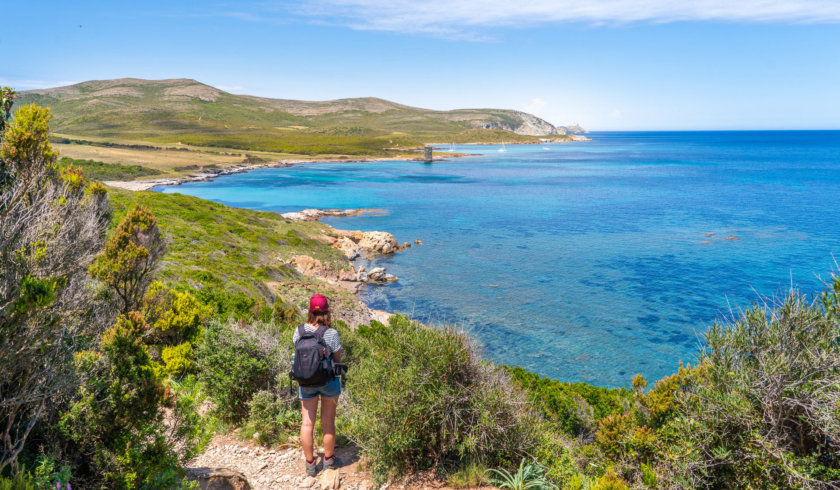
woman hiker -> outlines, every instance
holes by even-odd
[[[335,418],[338,399],[341,392],[341,385],[339,377],[335,376],[326,385],[318,387],[299,387],[299,395],[302,407],[302,421],[300,437],[305,459],[306,472],[308,476],[315,476],[317,472],[316,457],[314,453],[314,429],[318,408],[319,397],[321,404],[321,421],[323,433],[323,470],[339,467],[339,462],[334,454],[335,444]],[[296,329],[293,338],[293,343],[297,344],[302,332],[315,333],[321,326],[326,327],[322,337],[327,349],[327,357],[332,356],[333,362],[340,362],[342,355],[340,339],[337,330],[330,328],[331,318],[327,298],[319,293],[311,296],[307,322]]]

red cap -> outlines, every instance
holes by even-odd
[[[319,311],[328,312],[329,308],[327,299],[324,295],[320,294],[315,294],[310,298],[309,312],[321,312]]]

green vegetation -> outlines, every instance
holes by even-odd
[[[537,142],[537,137],[518,135],[512,131],[523,123],[523,117],[514,111],[494,109],[438,111],[410,107],[375,98],[348,99],[320,102],[280,100],[230,94],[192,80],[160,80],[122,79],[86,82],[65,88],[24,92],[24,101],[50,107],[55,115],[54,130],[65,134],[131,141],[134,147],[156,143],[168,146],[180,144],[209,147],[311,155],[395,156],[428,142]]]
[[[217,320],[211,322],[205,329],[197,354],[199,373],[198,378],[206,388],[211,399],[216,405],[219,416],[233,422],[240,422],[248,413],[248,404],[254,394],[263,389],[270,389],[276,384],[282,366],[290,366],[290,356],[287,348],[281,348],[279,336],[272,336],[269,332],[262,330],[274,326],[257,323],[241,328]]]
[[[634,402],[633,393],[623,389],[608,389],[581,383],[565,383],[542,377],[518,367],[505,367],[517,384],[530,393],[532,403],[538,408],[545,419],[560,428],[564,433],[579,436],[591,434],[597,429],[597,422],[607,416],[617,414],[625,413]]]
[[[434,330],[400,316],[393,316],[388,326],[374,322],[370,327],[359,327],[357,341],[352,347],[353,362],[346,403],[346,435],[372,459],[374,471],[381,476],[399,475],[408,470],[436,467],[447,462],[469,459],[490,466],[517,461],[534,448],[535,435],[522,399],[499,368],[478,359],[463,333],[450,330]]]
[[[545,476],[547,469],[536,463],[527,463],[523,458],[519,467],[513,474],[505,469],[492,469],[488,470],[492,483],[500,489],[513,490],[525,490],[529,489],[542,490],[556,490],[557,486],[550,482]]]
[[[343,255],[320,240],[330,229],[318,223],[293,223],[276,214],[234,209],[182,195],[117,191],[89,182],[76,165],[59,168],[48,139],[49,110],[25,105],[5,126],[0,143],[0,389],[0,488],[49,488],[72,481],[75,488],[195,488],[184,477],[183,463],[200,451],[223,419],[228,430],[263,444],[284,444],[299,426],[301,409],[284,384],[292,347],[290,337],[306,299],[315,290],[328,291],[337,316],[350,304],[339,291],[295,273],[288,260],[304,253],[336,267],[347,266]],[[490,481],[503,488],[631,489],[635,488],[832,488],[840,479],[840,277],[835,275],[820,296],[810,299],[794,291],[776,301],[763,301],[729,324],[711,326],[698,365],[684,367],[651,385],[640,375],[632,378],[633,389],[608,389],[549,380],[516,367],[496,366],[479,358],[462,331],[430,328],[395,314],[386,325],[376,322],[353,329],[335,319],[350,370],[337,425],[339,441],[356,445],[379,481],[430,468],[458,488]],[[198,407],[205,399],[212,403],[212,413],[199,416]],[[0,102],[14,95],[0,88]]]
[[[65,168],[71,166],[81,169],[86,178],[93,180],[117,181],[132,180],[142,177],[153,176],[163,173],[158,170],[144,167],[137,165],[126,165],[106,163],[90,160],[82,160],[65,157],[62,157],[58,162],[59,168]]]

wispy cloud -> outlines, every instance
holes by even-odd
[[[42,89],[58,87],[76,84],[79,81],[49,81],[25,79],[10,79],[0,78],[0,86],[7,86],[17,90],[25,90]]]
[[[726,21],[752,23],[840,23],[840,2],[833,0],[531,0],[516,2],[505,0],[428,0],[419,2],[415,0],[312,0],[306,3],[294,4],[284,1],[258,3],[263,12],[255,17],[265,20],[264,13],[281,11],[305,17],[317,22],[342,24],[357,29],[390,31],[447,36],[476,37],[483,28],[508,27],[518,28],[561,23],[579,22],[592,24],[665,23],[684,21]]]

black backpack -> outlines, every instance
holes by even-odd
[[[322,387],[332,380],[334,373],[332,362],[332,357],[323,339],[327,327],[322,325],[314,332],[308,332],[302,323],[298,328],[299,337],[295,344],[295,351],[290,378],[296,380],[301,387]]]

